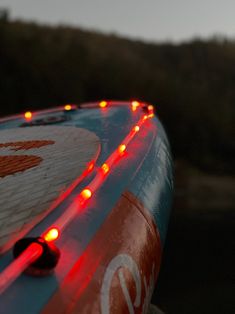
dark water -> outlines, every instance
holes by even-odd
[[[234,275],[235,261],[232,252],[232,246],[234,235],[234,227],[235,217],[233,208],[208,208],[203,209],[203,206],[197,209],[187,208],[187,204],[176,201],[173,209],[169,226],[167,239],[165,247],[162,265],[157,286],[154,293],[152,303],[157,304],[161,310],[165,313],[173,314],[178,313],[182,314],[187,313],[195,314],[202,313],[212,314],[235,313],[235,297],[234,284],[232,288],[232,272]]]
[[[180,211],[174,208],[172,213],[167,240],[165,246],[163,260],[158,282],[153,298],[153,303],[158,305],[165,313],[208,313],[235,313],[235,285],[232,286],[232,273],[234,274],[235,263],[234,256],[232,252],[232,241],[234,234],[235,211],[231,209],[221,211],[215,210],[202,214],[201,209],[197,212],[190,213],[185,209]]]

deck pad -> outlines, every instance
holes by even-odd
[[[0,254],[11,246],[12,242],[23,235],[49,213],[55,201],[71,185],[74,180],[80,176],[87,166],[87,164],[98,157],[100,146],[98,137],[93,133],[84,129],[73,127],[49,126],[24,128],[4,130],[0,131]]]

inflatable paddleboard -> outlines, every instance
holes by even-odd
[[[36,112],[29,112],[0,119],[0,313],[48,313],[146,313],[159,271],[170,211],[173,191],[172,162],[168,140],[163,127],[154,111],[153,106],[141,102],[103,101],[78,105],[68,105]]]

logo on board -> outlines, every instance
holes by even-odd
[[[110,297],[112,289],[112,282],[116,272],[118,274],[119,282],[120,286],[128,308],[129,314],[134,314],[137,310],[142,312],[140,313],[146,313],[151,300],[152,293],[154,288],[155,279],[154,262],[152,266],[152,271],[149,278],[146,279],[146,275],[144,275],[142,279],[138,266],[134,260],[130,255],[126,254],[119,254],[113,258],[106,269],[102,284],[101,291],[101,314],[111,314]],[[123,269],[126,269],[130,272],[132,277],[134,280],[134,285],[131,289],[135,291],[135,297],[133,301],[131,295],[130,291],[128,288],[128,282],[125,277]],[[145,284],[142,287],[142,281]]]

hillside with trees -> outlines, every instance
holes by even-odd
[[[6,19],[0,20],[0,115],[22,112],[27,109],[33,110],[66,103],[79,103],[86,101],[104,99],[138,99],[153,103],[168,132],[174,155],[179,159],[186,160],[200,168],[210,171],[234,173],[235,141],[235,41],[218,38],[205,41],[199,39],[180,44],[164,43],[158,43],[154,44],[120,38],[114,35],[107,35],[64,26],[54,27],[42,26],[32,23],[10,22]]]

